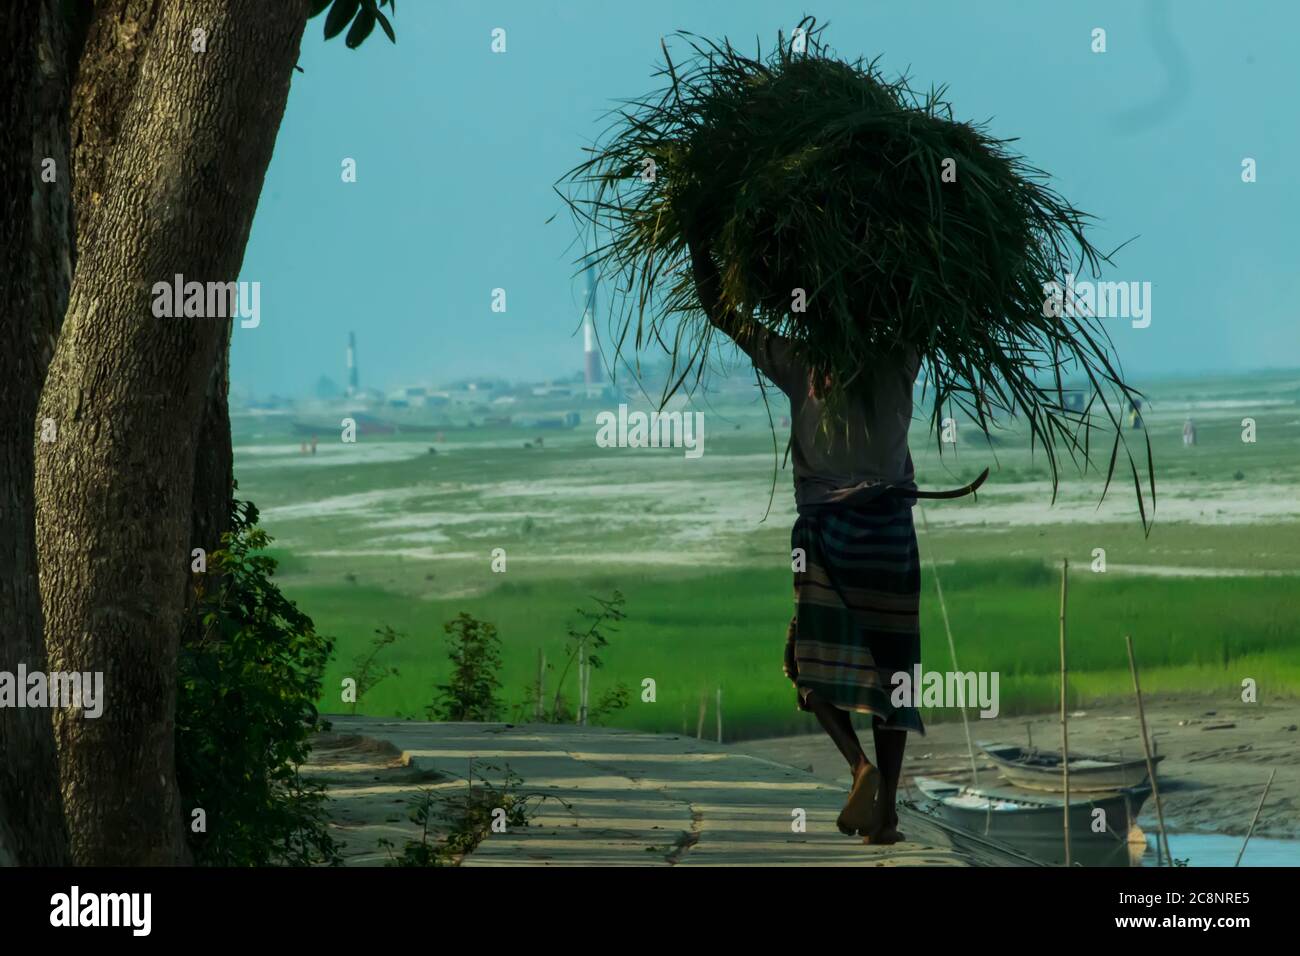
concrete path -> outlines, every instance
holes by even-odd
[[[408,799],[420,787],[464,787],[470,772],[499,783],[507,766],[523,779],[521,790],[549,797],[535,806],[528,827],[489,835],[463,863],[470,866],[564,865],[783,865],[936,866],[1023,865],[1024,859],[952,832],[923,815],[902,807],[899,824],[908,842],[878,848],[839,834],[834,824],[846,791],[787,765],[691,738],[607,729],[548,725],[442,724],[355,717],[332,717],[334,733],[389,753],[390,767],[408,775],[396,784],[361,764],[350,775],[345,761],[329,767],[315,766],[330,787],[332,810],[343,831],[355,838],[350,865],[382,864],[387,857],[374,849],[376,827],[400,844]],[[806,821],[804,832],[795,832],[799,810]]]

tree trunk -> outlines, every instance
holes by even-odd
[[[176,660],[189,564],[196,444],[210,385],[230,321],[217,318],[155,318],[151,287],[181,274],[186,282],[224,282],[236,280],[306,23],[307,0],[160,0],[134,67],[137,77],[103,164],[99,200],[80,218],[79,253],[65,322],[38,412],[58,423],[58,442],[37,446],[37,537],[49,654],[57,670],[104,672],[104,715],[94,720],[66,710],[55,717],[65,807],[74,860],[85,865],[169,864],[188,861],[183,823],[192,809],[179,804],[174,759]],[[95,27],[83,55],[79,88],[96,76]],[[206,30],[206,53],[192,50],[196,30]]]
[[[193,546],[203,548],[209,553],[221,546],[221,537],[229,528],[233,496],[233,457],[229,408],[229,360],[230,330],[227,326],[226,333],[218,343],[218,358],[208,385],[197,457],[192,526]]]
[[[153,0],[101,0],[87,29],[85,62],[79,65],[72,101],[72,145],[75,176],[73,198],[78,220],[84,223],[102,203],[111,150],[116,142],[125,110],[136,90],[142,53],[153,31],[157,10]],[[232,449],[227,401],[229,340],[227,336],[208,388],[207,402],[197,444],[191,544],[209,553],[220,547],[221,536],[228,528],[233,495]],[[186,580],[184,591],[185,606],[182,642],[195,641],[202,633],[196,615],[197,587],[210,591],[219,585],[214,574]]]
[[[136,92],[142,58],[152,35],[158,10],[154,0],[98,0],[89,23],[84,25],[85,36],[75,69],[76,74],[71,107],[71,140],[74,169],[73,197],[78,235],[85,232],[89,218],[95,213],[103,199],[110,159],[129,103]]]
[[[229,529],[233,498],[233,453],[228,401],[229,389],[229,326],[218,347],[218,358],[208,385],[197,443],[190,538],[191,548],[203,548],[208,556],[221,547],[221,537]],[[183,644],[195,644],[202,636],[203,629],[197,607],[200,594],[215,593],[220,584],[220,577],[209,565],[207,573],[187,581],[184,598],[184,614],[181,639]]]
[[[14,675],[21,663],[30,672],[47,670],[35,545],[33,475],[37,401],[66,307],[72,268],[72,247],[68,137],[67,36],[58,0],[32,0],[12,5],[0,19],[0,670]],[[50,709],[0,707],[0,864],[55,865],[67,862],[67,836],[63,821]],[[53,182],[43,181],[46,159],[53,160]]]

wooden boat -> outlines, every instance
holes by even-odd
[[[1005,844],[1048,862],[1062,862],[1064,855],[1063,829],[1065,805],[1063,796],[1039,792],[1029,793],[1006,787],[978,787],[920,776],[913,781],[924,796],[935,802],[934,815],[961,829]],[[1134,787],[1114,792],[1071,795],[1069,810],[1072,861],[1088,865],[1124,865],[1128,860],[1128,836],[1150,791],[1150,787]]]
[[[977,741],[976,745],[993,761],[1005,779],[1016,786],[1039,791],[1060,792],[1065,788],[1060,752],[1023,748],[1015,745]],[[1071,753],[1069,764],[1070,788],[1072,793],[1111,791],[1146,785],[1148,781],[1147,765],[1143,758],[1129,759],[1107,756],[1091,756]],[[1155,756],[1152,763],[1157,763],[1163,757]]]

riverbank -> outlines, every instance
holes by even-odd
[[[1254,832],[1255,836],[1300,839],[1300,701],[1248,704],[1173,694],[1146,701],[1148,727],[1157,753],[1164,756],[1158,776],[1166,826],[1174,831],[1245,836],[1271,770],[1277,771]],[[1069,721],[1070,751],[1140,757],[1143,753],[1134,703],[1107,703],[1072,714]],[[905,781],[924,776],[969,780],[971,770],[965,734],[960,721],[931,725],[924,737],[912,735],[904,766]],[[841,757],[825,736],[821,734],[740,742],[734,748],[804,769],[820,779],[844,783],[846,775]],[[1060,726],[1057,714],[971,720],[971,738],[1024,745],[1030,736],[1039,748],[1060,750]],[[1146,801],[1139,823],[1150,835],[1156,831],[1155,801]],[[992,764],[977,753],[977,765],[986,783],[996,779]],[[870,731],[863,736],[870,752]],[[913,787],[908,796],[919,797]]]

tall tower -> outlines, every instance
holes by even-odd
[[[584,380],[588,393],[598,392],[602,379],[600,355],[596,348],[594,329],[594,325],[597,300],[596,296],[597,288],[594,266],[589,264],[585,271],[583,324],[584,342]]]
[[[346,357],[346,361],[348,376],[347,393],[349,397],[353,396],[359,391],[358,374],[355,353],[355,333],[350,331]]]

